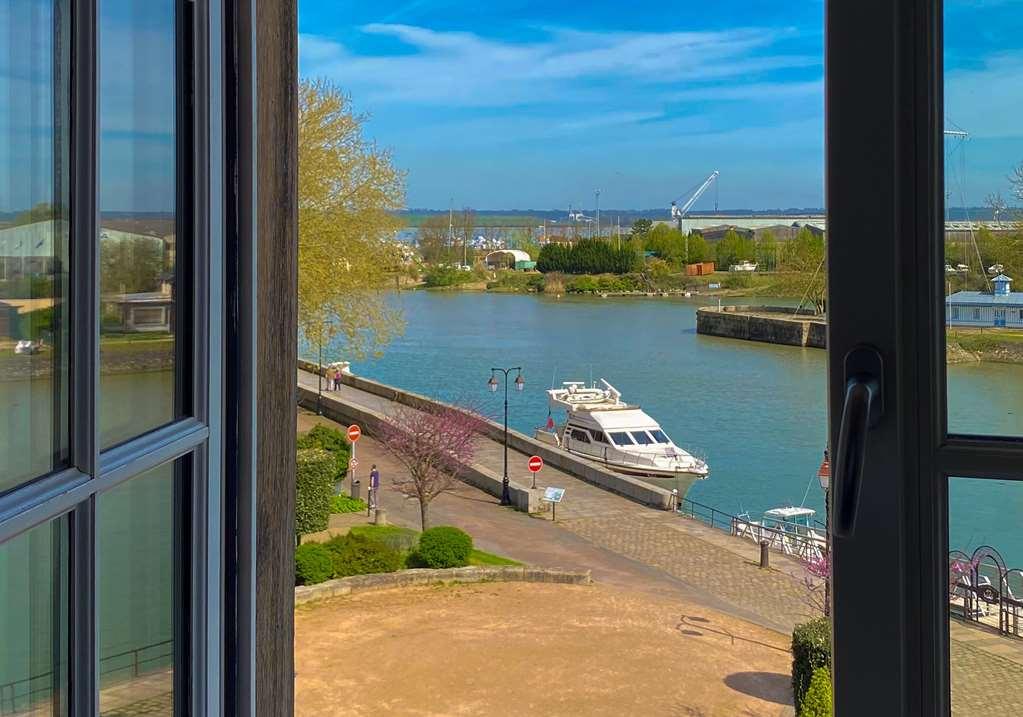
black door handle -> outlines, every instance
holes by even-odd
[[[845,359],[846,387],[835,460],[832,533],[838,537],[850,537],[854,530],[869,430],[878,424],[883,413],[883,364],[879,352],[871,347],[858,347],[849,352]]]

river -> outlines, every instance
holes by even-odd
[[[563,381],[605,378],[622,391],[625,400],[642,405],[679,445],[708,459],[712,474],[692,488],[687,497],[730,513],[758,513],[779,505],[804,503],[824,515],[824,498],[816,477],[826,439],[826,353],[821,350],[779,346],[698,335],[695,328],[696,301],[659,298],[610,299],[533,295],[417,291],[394,295],[408,322],[404,335],[385,348],[382,357],[353,362],[354,373],[438,398],[477,406],[500,419],[502,394],[492,395],[485,389],[491,366],[522,366],[526,382],[523,393],[510,393],[509,425],[526,433],[545,422],[547,415],[546,389]],[[950,422],[955,430],[1023,436],[1023,367],[999,364],[949,366]],[[994,544],[1012,565],[1023,566],[1023,542],[1014,526],[1023,503],[1023,485],[988,481],[981,491],[974,481],[955,479],[950,488],[950,534],[953,547],[969,550],[983,544]],[[513,469],[525,477],[525,465]]]

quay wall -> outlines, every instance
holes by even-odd
[[[697,310],[697,333],[722,337],[802,347],[826,348],[826,323],[805,309],[795,313],[792,308],[759,306],[725,306],[721,307],[702,307]]]
[[[619,474],[553,446],[509,428],[508,433],[508,444],[511,449],[530,455],[539,455],[546,464],[577,477],[587,482],[645,505],[665,510],[669,509],[672,499],[670,491],[644,482],[636,478]],[[346,385],[397,403],[415,408],[425,408],[444,404],[419,394],[390,386],[368,379],[350,374],[342,374],[342,382]],[[339,406],[333,409],[341,417],[333,420],[353,420],[372,433],[379,429],[381,418],[339,401],[332,395],[328,399]],[[503,442],[503,424],[485,418],[484,436],[497,442]],[[477,465],[473,470],[480,474],[465,480],[492,494],[486,474],[497,475]],[[315,407],[316,392],[299,386],[300,401],[304,407]],[[539,500],[530,489],[520,486],[528,496],[512,497],[515,504],[531,505]],[[313,374],[317,373],[317,364],[300,359],[299,367]],[[325,394],[323,404],[327,406],[328,398]],[[500,485],[498,485],[496,495],[500,495]],[[479,480],[481,484],[475,484],[472,480]],[[544,509],[537,507],[533,512]],[[365,417],[358,418],[357,413]]]

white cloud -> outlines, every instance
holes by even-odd
[[[683,101],[714,101],[790,99],[800,97],[820,97],[823,104],[824,80],[783,83],[777,82],[767,82],[723,85],[694,88],[670,94],[669,99]]]

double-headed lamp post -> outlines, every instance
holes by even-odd
[[[830,615],[830,592],[831,566],[830,545],[831,541],[830,530],[830,496],[829,492],[830,484],[830,460],[829,451],[825,448],[822,462],[819,468],[817,476],[825,497],[825,563],[827,571],[825,578],[825,615]]]
[[[509,486],[508,463],[508,380],[510,372],[516,371],[517,375],[514,381],[516,390],[520,391],[524,389],[525,381],[521,373],[522,367],[513,367],[511,368],[492,368],[490,378],[487,383],[489,390],[495,394],[500,384],[496,377],[497,372],[503,373],[504,377],[504,460],[502,490],[500,504],[504,506],[511,505],[511,500]]]

